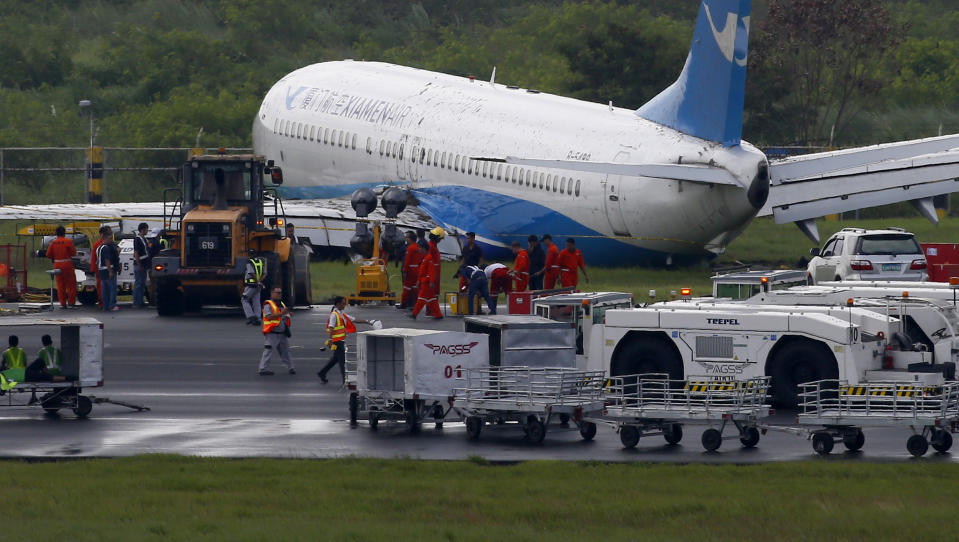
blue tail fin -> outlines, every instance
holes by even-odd
[[[676,82],[637,110],[637,115],[699,138],[719,142],[726,146],[739,145],[741,138],[751,0],[703,0],[699,13],[690,51],[683,70]]]

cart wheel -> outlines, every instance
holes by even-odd
[[[832,435],[825,431],[818,431],[813,434],[812,443],[813,448],[818,455],[827,455],[832,451],[834,444],[834,440]]]
[[[484,424],[483,420],[479,417],[475,416],[471,416],[466,418],[466,428],[468,436],[470,439],[474,440],[478,439],[481,433]]]
[[[843,443],[848,450],[853,451],[858,451],[863,447],[865,440],[862,430],[857,428],[848,430],[843,435]]]
[[[569,421],[570,421],[570,417],[568,414],[562,413],[559,416],[560,421],[561,425],[565,426],[568,425]]]
[[[377,429],[379,420],[378,416],[373,412],[370,412],[369,415],[368,419],[369,423],[371,429]]]
[[[640,432],[637,427],[628,425],[620,427],[620,437],[622,445],[627,449],[636,447],[640,439]]]
[[[707,451],[712,452],[718,450],[722,443],[722,436],[721,432],[713,428],[709,428],[704,431],[701,438],[701,442],[703,446]]]
[[[358,394],[355,392],[351,392],[349,398],[349,399],[350,426],[357,426],[358,408]]]
[[[668,424],[663,429],[663,436],[667,443],[674,445],[678,444],[683,439],[683,428],[681,424]]]
[[[544,424],[538,419],[533,418],[528,420],[526,425],[527,433],[527,438],[534,444],[540,444],[544,441],[546,434],[546,429]]]
[[[595,423],[589,422],[583,422],[579,428],[580,433],[583,440],[589,441],[593,439],[597,432],[597,427]]]
[[[947,452],[951,447],[953,443],[953,436],[947,431],[941,429],[932,434],[931,444],[935,450],[941,453]]]
[[[77,397],[77,406],[73,410],[75,414],[79,417],[84,418],[88,416],[92,410],[93,404],[92,400],[88,397],[83,395]]]
[[[405,414],[405,419],[406,423],[409,427],[409,429],[412,434],[416,434],[420,432],[421,427],[420,422],[415,411],[407,411]]]
[[[760,440],[760,434],[759,430],[755,427],[747,427],[743,432],[740,437],[740,441],[743,447],[748,448],[752,448],[756,446]]]
[[[910,454],[915,457],[919,457],[925,454],[928,450],[928,441],[922,435],[914,434],[907,441],[906,447]]]

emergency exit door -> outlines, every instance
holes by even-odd
[[[622,210],[622,206],[628,204],[625,200],[621,190],[623,182],[623,176],[617,175],[607,175],[605,183],[604,194],[604,202],[606,215],[611,228],[614,234],[620,236],[629,236],[630,234],[623,216]],[[614,158],[614,163],[626,163],[629,159],[629,152],[619,152]]]

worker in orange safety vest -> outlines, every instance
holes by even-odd
[[[530,277],[529,273],[530,261],[527,251],[522,248],[520,242],[513,242],[511,247],[515,257],[513,270],[510,273],[514,281],[514,291],[521,292],[526,291],[528,287]]]
[[[274,287],[271,291],[271,296],[262,306],[262,332],[264,336],[264,349],[257,372],[261,376],[270,376],[275,373],[267,367],[274,352],[278,354],[283,364],[287,367],[289,374],[295,375],[296,373],[290,354],[288,340],[291,335],[291,328],[292,322],[290,309],[282,301],[283,292],[281,287]]]
[[[422,255],[417,244],[416,234],[409,230],[406,234],[406,239],[407,245],[402,269],[403,285],[403,291],[399,308],[403,309],[412,308],[415,302],[416,296],[416,289],[419,273],[419,266],[422,259]]]
[[[420,264],[419,271],[417,301],[412,313],[407,316],[415,319],[420,311],[425,307],[428,313],[435,319],[442,319],[443,317],[437,300],[439,288],[439,275],[435,265],[432,254],[421,246],[420,250],[423,255],[423,259]]]
[[[360,319],[356,319],[345,313],[346,301],[343,296],[335,296],[333,306],[327,323],[326,330],[329,335],[329,339],[326,343],[332,351],[332,355],[329,361],[317,374],[323,384],[329,383],[326,377],[329,370],[338,364],[341,370],[341,375],[345,385],[345,342],[348,334],[357,332],[355,323],[374,325],[374,322]]]
[[[544,277],[544,289],[548,290],[555,288],[556,282],[560,275],[559,258],[559,249],[553,242],[550,234],[543,234],[542,241],[547,247]]]

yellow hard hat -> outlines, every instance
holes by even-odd
[[[445,237],[447,235],[446,234],[445,230],[441,227],[437,227],[431,230],[430,229],[430,234],[436,236],[441,239]]]

